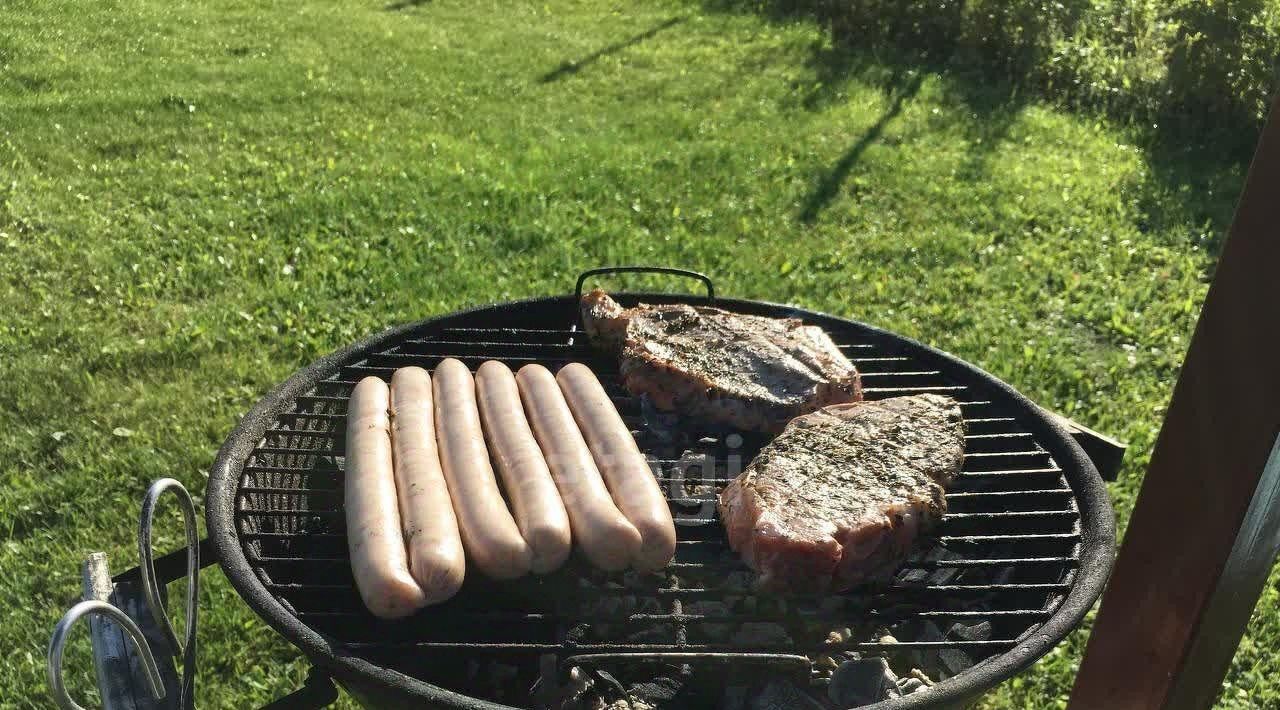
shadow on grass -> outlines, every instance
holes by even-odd
[[[935,77],[945,111],[977,120],[963,122],[971,142],[970,153],[961,167],[959,177],[971,181],[986,180],[990,155],[998,148],[1028,104],[1028,94],[1009,82],[993,81],[975,72],[966,72],[951,68],[931,54],[901,50],[871,50],[852,47],[829,41],[818,41],[810,47],[802,63],[812,76],[813,86],[800,97],[796,106],[807,111],[818,111],[844,99],[846,86],[852,82],[875,86],[886,94],[887,106],[877,120],[825,171],[814,180],[815,186],[805,199],[796,219],[807,224],[814,223],[831,202],[835,200],[867,148],[874,144],[920,90],[925,77]]]
[[[912,78],[905,82],[899,82],[889,88],[890,102],[888,107],[877,120],[841,157],[809,194],[799,215],[801,222],[813,223],[819,214],[835,197],[851,171],[865,150],[878,139],[886,126],[900,113],[905,102],[917,94],[923,81],[923,73],[913,72]]]
[[[389,3],[383,7],[383,11],[399,11],[427,4],[432,0],[396,0],[393,2]]]
[[[1232,219],[1251,159],[1250,152],[1233,158],[1231,150],[1218,145],[1189,143],[1180,135],[1160,135],[1144,148],[1150,173],[1149,186],[1136,195],[1140,229],[1151,232],[1183,232],[1180,246],[1199,248],[1215,260],[1219,255]]]
[[[1215,259],[1229,226],[1258,135],[1257,127],[1225,109],[1215,111],[1169,100],[1152,114],[1125,115],[1055,94],[1039,84],[1032,67],[1041,59],[1035,39],[1011,40],[1001,59],[983,56],[983,48],[959,48],[953,34],[964,2],[940,3],[951,11],[927,16],[917,13],[920,3],[906,3],[885,15],[857,20],[884,30],[868,34],[849,24],[850,14],[835,11],[851,6],[826,0],[702,0],[705,11],[729,14],[752,13],[782,24],[811,21],[823,29],[824,39],[813,43],[804,62],[813,86],[799,98],[799,107],[813,112],[841,99],[845,86],[854,81],[881,85],[892,99],[881,117],[818,178],[797,216],[800,221],[811,224],[834,199],[869,145],[873,145],[918,89],[922,75],[937,75],[946,102],[975,119],[973,151],[960,171],[966,180],[985,180],[990,156],[1030,103],[1041,102],[1091,118],[1106,114],[1144,154],[1149,172],[1124,189],[1132,189],[1141,230],[1169,234],[1175,248],[1198,247]],[[1072,0],[1064,3],[1059,24],[1069,29],[1079,19],[1082,3]],[[998,19],[1042,29],[1040,24],[1012,15]],[[890,6],[871,0],[853,5],[864,10]]]
[[[661,32],[686,21],[686,17],[672,17],[639,34],[609,45],[576,60],[565,60],[560,66],[539,78],[539,83],[549,83],[563,79],[578,73],[584,68],[604,57],[618,52],[652,38]]]

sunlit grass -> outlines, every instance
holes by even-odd
[[[491,2],[192,2],[10,0],[0,12],[0,274],[0,537],[0,646],[9,654],[0,675],[0,707],[44,707],[43,652],[53,623],[78,595],[78,562],[91,550],[106,550],[118,570],[133,564],[137,502],[151,478],[173,476],[200,492],[215,450],[244,410],[293,370],[334,348],[389,325],[481,302],[566,292],[580,269],[640,261],[702,269],[726,295],[791,302],[888,327],[973,360],[1050,407],[1133,444],[1124,472],[1111,488],[1122,523],[1127,517],[1244,170],[1232,156],[1152,147],[1142,133],[1026,100],[992,82],[909,62],[855,54],[835,62],[817,26],[705,11],[691,3]],[[205,575],[199,698],[204,707],[251,707],[295,689],[306,664],[239,601],[216,569]],[[1274,584],[1232,675],[1227,700],[1244,707],[1277,694]],[[1081,633],[990,699],[989,707],[1045,707],[1066,698],[1083,643]]]

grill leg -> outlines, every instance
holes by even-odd
[[[84,598],[109,602],[128,615],[142,631],[152,651],[166,691],[164,699],[156,700],[151,696],[140,657],[121,629],[108,619],[98,616],[89,617],[91,639],[97,684],[105,710],[172,710],[178,708],[180,679],[173,661],[173,653],[164,634],[156,625],[138,587],[129,583],[112,583],[106,553],[96,552],[87,557],[82,569]]]

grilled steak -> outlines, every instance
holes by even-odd
[[[822,593],[888,577],[904,559],[919,534],[942,517],[946,509],[944,488],[962,467],[965,427],[958,403],[947,397],[929,394],[830,406],[793,420],[720,495],[719,510],[731,546],[758,573],[761,588]]]
[[[594,344],[619,353],[623,384],[632,394],[647,395],[659,409],[671,410],[725,423],[744,430],[778,432],[793,418],[830,404],[861,400],[859,373],[820,327],[804,325],[799,319],[780,319],[732,313],[717,308],[682,305],[645,305],[626,309],[598,289],[583,296],[581,305],[585,329]]]

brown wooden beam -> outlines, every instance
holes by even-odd
[[[1275,555],[1280,519],[1273,510],[1280,487],[1280,462],[1270,459],[1280,428],[1280,100],[1265,127],[1132,516],[1070,699],[1072,709],[1203,708],[1213,703]]]

